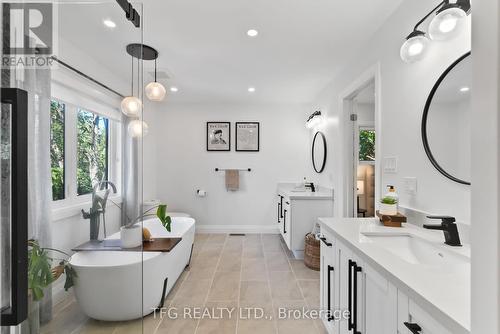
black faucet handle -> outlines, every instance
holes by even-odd
[[[455,223],[456,222],[456,218],[451,216],[434,216],[430,215],[432,216],[427,216],[427,218],[432,219],[437,219],[441,220],[443,224]]]

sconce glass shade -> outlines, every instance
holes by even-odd
[[[400,56],[402,60],[408,63],[412,63],[420,60],[424,58],[428,48],[429,40],[424,33],[419,33],[413,32],[407,39],[402,46],[400,50]]]
[[[142,104],[141,100],[140,100],[134,96],[127,96],[122,100],[121,105],[121,109],[124,114],[129,117],[138,117],[140,113],[142,108]]]
[[[145,88],[145,93],[149,100],[154,101],[161,101],[165,98],[166,94],[166,90],[164,86],[161,84],[157,82],[150,82]]]
[[[127,130],[128,130],[128,134],[133,138],[143,137],[147,135],[149,128],[146,122],[139,120],[132,120],[129,124]]]
[[[428,29],[429,35],[432,40],[443,40],[455,37],[459,35],[465,23],[464,19],[468,14],[462,9],[458,7],[450,7],[438,13],[432,20],[430,24]]]
[[[322,115],[316,115],[306,122],[306,127],[309,129],[313,129],[317,127],[322,125],[324,121],[324,119]]]

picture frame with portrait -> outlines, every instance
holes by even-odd
[[[206,133],[206,147],[207,151],[231,151],[231,126],[230,122],[207,122]]]

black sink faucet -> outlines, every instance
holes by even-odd
[[[444,232],[445,240],[445,244],[452,246],[462,246],[461,244],[457,226],[455,223],[456,219],[450,216],[427,216],[427,218],[432,219],[441,219],[441,225],[428,225],[424,224],[423,227],[427,229],[437,230],[441,230]]]
[[[315,192],[315,187],[313,182],[309,182],[311,183],[306,183],[305,186],[307,188],[311,188],[311,192]]]

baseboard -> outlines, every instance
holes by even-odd
[[[277,226],[261,225],[196,225],[196,233],[237,233],[260,234],[279,234],[279,230]]]

